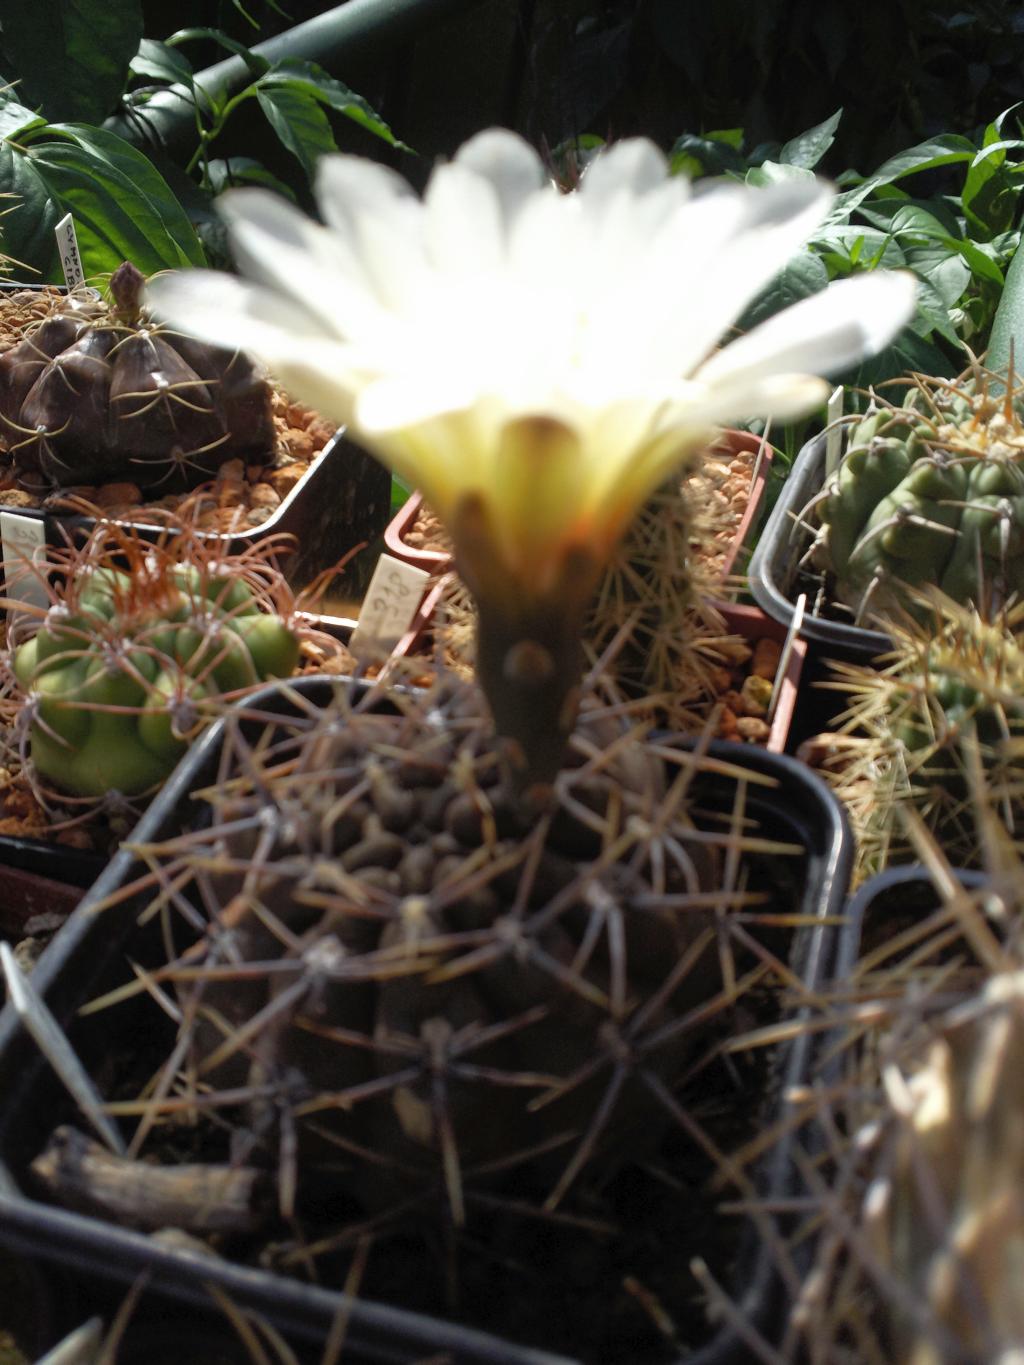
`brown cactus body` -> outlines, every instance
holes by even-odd
[[[211,476],[223,461],[241,455],[257,460],[274,449],[270,388],[264,373],[243,353],[226,351],[147,323],[138,300],[143,278],[126,262],[111,280],[112,307],[88,304],[46,320],[0,359],[0,424],[19,479],[29,487],[65,487],[126,478],[140,487],[170,491],[193,486]]]

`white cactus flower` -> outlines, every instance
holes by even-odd
[[[151,284],[150,299],[158,314],[211,340],[258,352],[289,390],[353,432],[406,479],[420,487],[442,520],[453,524],[460,501],[471,493],[501,506],[499,555],[514,575],[527,568],[539,588],[574,540],[593,550],[615,541],[644,497],[718,424],[756,415],[794,418],[821,401],[824,386],[809,375],[841,369],[885,344],[912,311],[913,281],[908,275],[876,273],[855,277],[781,313],[740,341],[714,352],[732,322],[807,239],[827,211],[831,193],[822,182],[799,180],[760,189],[725,184],[697,194],[645,140],[623,141],[596,159],[576,193],[558,193],[535,152],[514,134],[494,129],[472,138],[450,163],[436,168],[421,202],[398,175],[369,161],[341,155],[323,158],[316,191],[326,226],[314,223],[282,199],[259,189],[232,190],[220,200],[240,269],[253,283],[203,271],[163,277]]]
[[[805,179],[761,188],[730,184],[694,191],[647,140],[623,141],[596,158],[574,193],[558,192],[532,148],[512,133],[493,129],[475,137],[433,173],[421,201],[396,173],[348,155],[322,158],[316,192],[325,225],[311,221],[284,200],[259,189],[230,190],[220,201],[239,268],[247,280],[204,271],[164,276],[150,284],[149,299],[158,316],[210,340],[259,354],[288,390],[340,423],[423,494],[453,534],[459,566],[481,605],[504,600],[508,611],[588,594],[614,545],[645,498],[683,461],[707,443],[716,425],[751,416],[796,417],[821,402],[826,388],[813,374],[841,370],[885,344],[912,312],[914,285],[909,275],[877,272],[835,284],[719,350],[728,328],[822,221],[832,197],[826,184]]]

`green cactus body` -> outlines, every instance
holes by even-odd
[[[912,855],[905,838],[903,812],[913,808],[958,864],[971,867],[978,857],[978,839],[969,792],[969,773],[977,766],[1001,801],[1006,818],[1014,828],[1024,827],[1024,655],[1018,640],[1024,621],[1024,604],[1017,604],[992,623],[933,589],[918,596],[915,615],[890,622],[896,647],[879,668],[857,665],[835,665],[840,688],[850,694],[850,704],[843,727],[849,734],[853,759],[830,776],[838,793],[847,801],[860,842],[862,873],[870,874]]]
[[[835,577],[835,595],[865,620],[886,618],[896,608],[913,610],[911,589],[926,584],[939,585],[953,600],[983,608],[1008,600],[1024,588],[1024,427],[1013,401],[989,397],[984,372],[969,371],[957,381],[924,381],[905,407],[872,411],[851,430],[847,451],[816,507],[822,530],[815,560]]]
[[[821,516],[830,526],[829,550],[837,573],[843,573],[856,543],[856,530],[865,523],[878,503],[891,492],[910,468],[912,460],[904,426],[895,435],[883,435],[879,428],[891,427],[884,413],[876,413],[862,420],[851,434],[847,454],[838,471]]]
[[[19,683],[35,701],[31,731],[32,763],[39,774],[62,789],[79,796],[98,797],[112,790],[135,796],[162,782],[180,758],[198,721],[218,700],[269,678],[292,674],[299,658],[298,639],[283,619],[264,611],[243,579],[203,575],[193,567],[178,566],[140,603],[131,575],[105,566],[91,572],[77,594],[76,611],[59,604],[51,608],[37,634],[14,652],[12,666]]]
[[[935,581],[936,569],[940,577],[957,541],[956,532],[968,486],[967,472],[960,466],[934,457],[915,461],[903,479],[870,513],[862,534],[847,559],[845,580],[862,592],[877,575],[885,579],[895,577],[900,583],[912,586]]]

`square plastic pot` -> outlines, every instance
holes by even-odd
[[[0,836],[0,939],[14,941],[20,936],[28,919],[43,913],[69,915],[106,865],[106,859],[99,855],[44,841],[13,836]]]
[[[444,1354],[454,1361],[517,1365],[566,1365],[565,1358],[436,1318],[369,1301],[349,1301],[340,1293],[172,1246],[139,1233],[41,1202],[33,1191],[27,1167],[57,1123],[74,1115],[73,1107],[10,1008],[0,1018],[0,1244],[20,1254],[52,1261],[67,1275],[91,1274],[125,1286],[147,1271],[150,1289],[172,1300],[209,1305],[208,1284],[214,1285],[241,1307],[257,1311],[299,1349],[320,1350],[339,1311],[349,1309],[345,1359],[408,1362]],[[809,922],[787,933],[790,965],[812,992],[833,973],[837,919],[848,885],[853,847],[841,808],[819,779],[795,760],[721,742],[710,747],[714,757],[774,779],[770,790],[748,784],[749,808],[767,837],[800,845],[800,895],[785,908]],[[32,980],[83,1059],[102,1056],[111,1045],[109,1020],[75,1017],[79,1005],[128,975],[125,949],[141,947],[135,920],[139,899],[129,894],[98,914],[94,908],[128,887],[141,870],[130,849],[122,848],[39,962]],[[133,832],[133,842],[146,843],[167,837],[200,817],[200,805],[189,794],[217,779],[223,724],[217,723],[197,742]],[[740,1315],[770,1338],[786,1305],[769,1252],[751,1235],[739,1250],[734,1290]],[[810,1035],[799,1032],[776,1050],[768,1092],[777,1097],[771,1119],[785,1126],[789,1093],[807,1076],[813,1049]],[[782,1135],[755,1176],[766,1208],[783,1207],[796,1179],[791,1147],[799,1133]],[[737,1365],[751,1358],[745,1341],[729,1329],[709,1330],[709,1342],[690,1357],[691,1365]],[[736,778],[721,773],[703,775],[699,790],[702,810],[728,809]],[[283,688],[273,686],[247,702],[247,710],[282,715],[294,707]],[[314,705],[326,705],[336,683],[311,677],[288,686]]]
[[[826,441],[823,434],[805,445],[796,458],[752,556],[748,572],[749,589],[760,607],[788,629],[794,617],[798,596],[807,593],[807,603],[800,634],[827,658],[869,664],[892,648],[891,638],[882,632],[859,627],[827,615],[827,584],[821,574],[801,564],[812,543],[812,533],[801,521],[801,513],[823,486],[826,472]]]
[[[227,534],[203,533],[207,541],[219,543],[225,554],[236,554],[272,536],[291,535],[295,548],[286,561],[287,578],[294,589],[301,589],[359,545],[374,541],[386,527],[390,506],[391,474],[376,460],[348,439],[341,429],[313,459],[305,473],[266,520],[250,530]],[[42,510],[5,508],[0,509],[44,524],[47,545],[64,546],[68,535],[83,539],[96,526],[93,517]],[[118,518],[120,522],[153,539],[162,533],[158,524],[146,522],[144,506],[136,519]],[[318,618],[318,624],[336,634],[346,635],[355,623],[348,617],[328,614]],[[357,576],[365,570],[350,570],[341,578],[341,591],[365,586]]]
[[[866,941],[891,937],[893,928],[902,929],[917,920],[925,918],[939,908],[942,899],[928,871],[919,863],[884,870],[865,881],[850,898],[844,913],[844,925],[836,954],[836,980],[845,981],[852,977]],[[983,884],[986,874],[975,870],[953,869],[953,874],[965,889],[975,889]]]
[[[354,547],[379,537],[390,507],[390,475],[378,462],[347,440],[340,430],[310,464],[308,471],[268,519],[250,532],[221,536],[210,533],[209,539],[221,542],[225,554],[240,554],[246,547],[277,533],[293,536],[297,549],[288,562],[288,576],[294,588],[306,584]],[[0,936],[14,938],[26,920],[41,909],[69,912],[103,869],[107,859],[48,841],[0,835],[0,916]],[[64,545],[66,535],[86,536],[96,524],[92,518],[21,509],[2,509],[44,524],[48,544]],[[350,618],[325,614],[314,618],[315,624],[344,640],[355,624]],[[127,523],[153,538],[160,534],[159,527],[142,521]]]

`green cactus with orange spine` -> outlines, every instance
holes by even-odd
[[[150,545],[124,530],[101,523],[82,551],[70,555],[74,568],[32,637],[12,649],[9,667],[28,700],[32,765],[39,776],[64,791],[83,797],[100,797],[110,791],[136,796],[165,781],[197,730],[217,712],[222,702],[269,678],[291,675],[299,659],[299,635],[279,612],[269,610],[251,557],[217,558],[193,545],[198,554],[177,563],[180,546]]]

